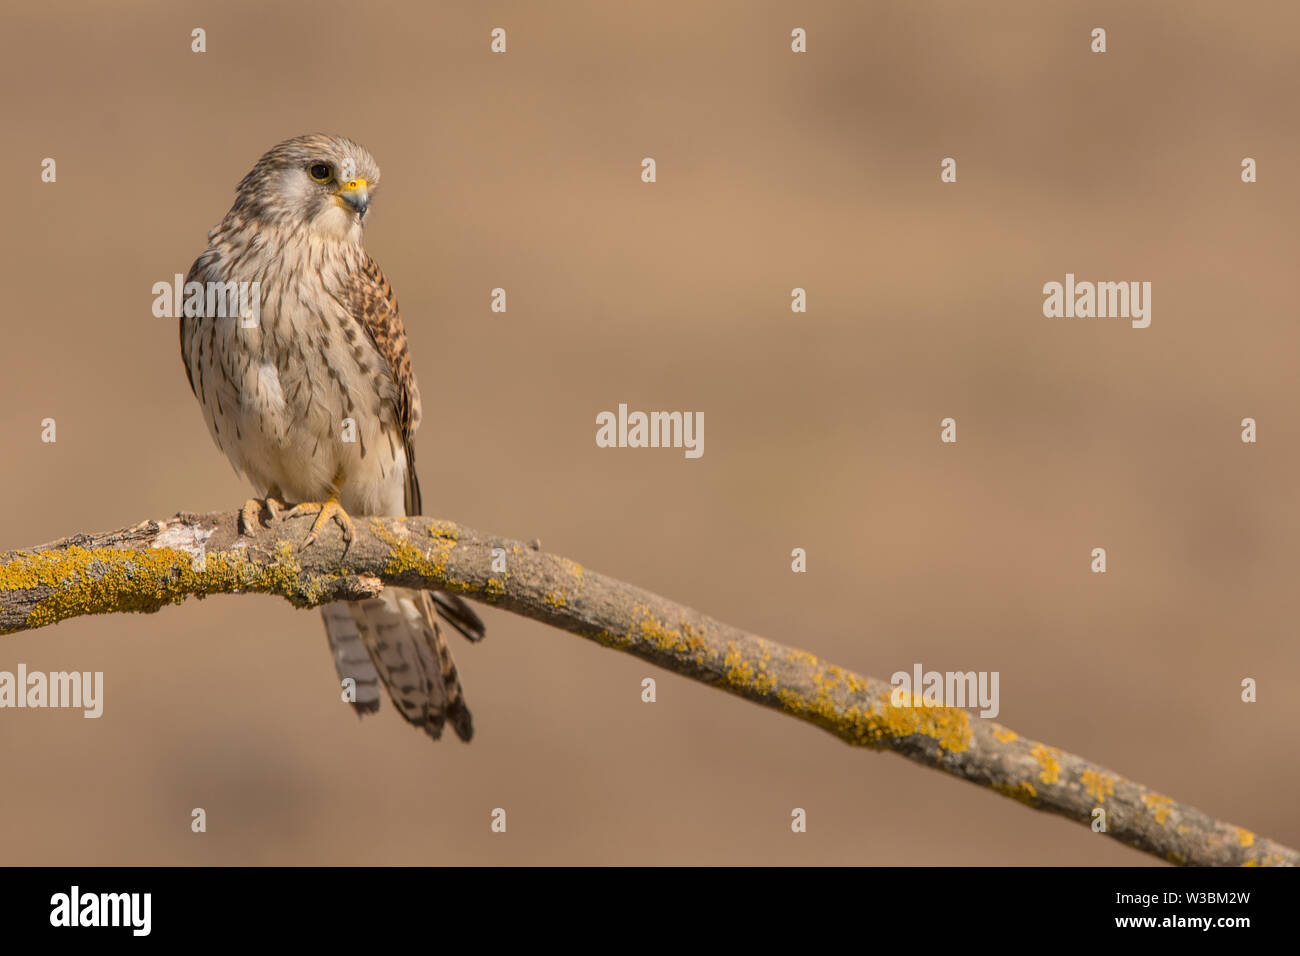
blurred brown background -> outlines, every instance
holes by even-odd
[[[869,675],[924,667],[1001,671],[1001,722],[1265,835],[1300,844],[1296,596],[1300,428],[1296,420],[1297,26],[1295,3],[656,3],[317,3],[8,4],[3,34],[5,223],[0,242],[7,300],[0,343],[0,549],[175,513],[236,507],[246,490],[208,437],[179,359],[175,321],[151,317],[151,284],[187,270],[258,155],[283,138],[318,129],[361,140],[385,171],[365,239],[401,301],[427,413],[417,450],[428,513],[518,537]],[[253,595],[190,602],[155,615],[81,619],[0,640],[0,669],[104,670],[105,716],[93,722],[72,711],[0,711],[0,863],[835,863],[1146,863],[1150,859],[1077,826],[888,755],[854,750],[818,730],[537,624],[487,608],[488,641],[454,645],[478,728],[474,744],[431,743],[390,708],[362,724],[341,702],[319,615]],[[596,449],[594,415],[617,406],[705,411],[705,452]],[[1153,323],[1042,317],[1042,285],[1069,272],[1088,280],[1151,280]],[[942,417],[958,419],[958,446],[938,443]],[[507,28],[509,53],[489,54],[489,30]],[[1109,53],[1088,52],[1092,27],[1108,29]],[[1259,445],[1239,442],[1244,416],[1260,422]],[[1259,703],[1238,701],[1244,676],[1260,680]],[[659,703],[640,702],[640,679],[658,677]],[[792,287],[808,289],[808,315],[789,312]],[[1109,549],[1109,574],[1088,573],[1096,546]],[[939,183],[942,157],[958,159],[958,183]],[[508,809],[508,834],[489,833],[492,808]],[[808,549],[808,574],[790,573],[792,547]],[[1242,157],[1259,161],[1259,183],[1240,183]],[[789,832],[793,806],[809,810],[807,834]],[[640,183],[642,157],[658,160],[658,184]],[[509,313],[488,311],[495,286],[508,289]],[[788,50],[794,26],[808,30],[808,54]],[[57,419],[58,444],[40,443],[42,418]],[[190,832],[192,807],[208,810],[208,833]],[[189,52],[193,27],[207,29],[208,53]],[[44,156],[57,159],[57,184],[39,182]]]

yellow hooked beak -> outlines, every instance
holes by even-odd
[[[367,180],[363,178],[357,178],[340,183],[336,196],[340,202],[360,214],[365,214],[369,204],[369,192]]]

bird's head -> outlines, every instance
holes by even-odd
[[[312,134],[288,140],[269,150],[239,184],[234,210],[262,225],[308,231],[336,239],[359,241],[363,222],[380,176],[378,164],[363,146],[347,138],[318,134]]]

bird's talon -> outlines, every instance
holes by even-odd
[[[261,514],[264,507],[267,512],[272,523],[279,518],[281,503],[269,495],[266,499],[249,498],[240,509],[239,520],[239,532],[241,536],[253,536],[261,523]]]
[[[354,526],[351,518],[334,497],[324,502],[309,502],[296,505],[289,511],[284,513],[284,517],[289,518],[310,514],[317,515],[303,544],[304,548],[311,546],[317,539],[320,532],[330,520],[334,520],[341,528],[345,545],[351,543],[354,538]]]

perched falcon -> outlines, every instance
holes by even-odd
[[[213,298],[180,319],[180,346],[187,374],[214,441],[257,491],[240,514],[244,531],[253,530],[264,506],[274,517],[284,503],[296,503],[286,516],[315,514],[307,545],[334,519],[350,541],[353,516],[419,515],[422,507],[411,442],[421,420],[421,404],[396,299],[383,273],[362,247],[363,223],[381,171],[368,151],[350,139],[312,134],[283,142],[264,154],[238,185],[234,206],[208,236],[208,246],[191,267],[185,283],[248,283],[258,308],[242,315],[212,306]],[[436,612],[472,641],[483,637],[483,622],[462,600],[448,593],[388,588],[378,598],[327,605],[321,608],[339,676],[355,680],[355,708],[361,715],[378,710],[380,681],[403,716],[437,739],[447,720],[464,741],[472,736],[472,721],[452,658],[439,627]]]

